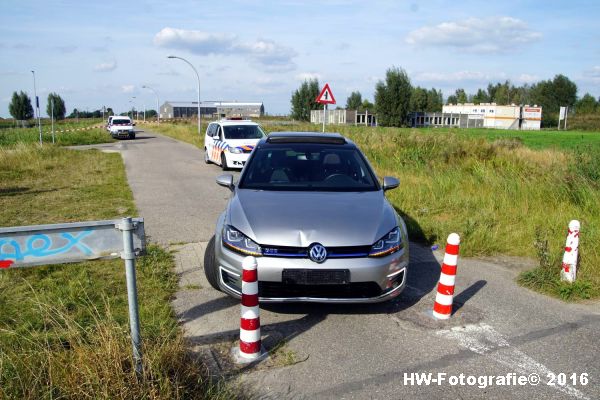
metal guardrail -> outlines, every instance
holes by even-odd
[[[0,228],[0,269],[13,269],[55,264],[59,264],[98,259],[122,258],[125,262],[132,346],[136,373],[141,374],[142,370],[141,340],[137,296],[135,258],[145,252],[145,235],[143,218],[124,218],[119,220],[89,221],[85,222]]]

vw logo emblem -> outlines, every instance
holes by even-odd
[[[309,258],[314,262],[318,263],[322,263],[326,260],[327,256],[327,252],[326,248],[322,245],[318,243],[315,243],[309,247]]]

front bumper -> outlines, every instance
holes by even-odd
[[[236,154],[228,152],[226,152],[227,168],[237,168],[242,169],[249,157],[250,153],[240,153]]]
[[[128,137],[135,132],[133,131],[135,130],[131,129],[129,130],[119,130],[111,131],[111,135],[114,137],[124,137],[124,138]]]
[[[259,293],[260,300],[264,302],[308,302],[331,303],[376,303],[389,300],[399,295],[403,290],[406,284],[408,261],[408,249],[406,243],[403,249],[387,257],[375,258],[370,257],[329,259],[320,265],[307,258],[257,257],[258,269]],[[242,262],[245,257],[222,246],[220,235],[215,238],[215,259],[218,271],[220,289],[235,298],[241,298],[241,282]],[[308,285],[288,285],[282,281],[283,269],[340,270],[349,270],[350,282],[346,284]]]

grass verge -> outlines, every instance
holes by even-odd
[[[79,122],[65,121],[55,125],[55,144],[61,146],[79,145],[105,143],[115,141],[104,128],[99,128],[100,123],[87,121]],[[14,146],[20,143],[39,143],[39,131],[37,126],[28,128],[6,128],[0,130],[0,146]],[[47,125],[42,127],[42,140],[44,144],[52,144],[51,128]]]
[[[157,399],[219,399],[232,398],[236,395],[220,381],[210,381],[203,366],[188,353],[170,303],[177,288],[172,255],[156,246],[149,246],[147,254],[137,263],[139,304],[144,362],[143,376],[138,380],[133,370],[123,260],[108,260],[62,265],[0,271],[0,398],[39,399],[124,398]],[[20,144],[10,149],[0,149],[0,226],[5,226],[111,218],[136,214],[132,195],[126,183],[123,162],[118,154],[107,154],[94,151],[72,151],[55,147]]]
[[[486,130],[372,128],[349,126],[330,127],[352,139],[364,152],[380,176],[389,175],[398,177],[401,181],[399,189],[389,192],[388,197],[407,222],[412,238],[442,243],[450,232],[461,234],[461,255],[478,256],[502,254],[533,257],[537,255],[536,247],[540,237],[546,238],[548,248],[557,251],[550,264],[527,273],[518,280],[525,286],[569,300],[600,297],[600,253],[594,244],[600,241],[600,202],[600,134],[596,132],[525,132]],[[571,219],[579,219],[582,225],[578,284],[569,286],[559,283],[560,263],[568,224]],[[291,125],[274,120],[263,124],[267,131],[297,130],[318,131],[320,126],[311,124]],[[178,125],[176,138],[193,143],[194,126]],[[174,128],[162,123],[159,131],[170,136]],[[577,135],[583,135],[585,146],[575,146]]]

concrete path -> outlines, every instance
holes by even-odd
[[[266,348],[273,351],[271,359],[254,368],[238,370],[241,383],[251,386],[260,398],[337,399],[398,399],[402,398],[495,399],[600,399],[600,369],[598,346],[600,335],[600,308],[597,303],[582,305],[566,304],[519,287],[513,282],[520,270],[532,266],[527,261],[508,258],[497,261],[460,258],[455,301],[457,312],[448,322],[433,321],[430,314],[443,253],[412,244],[408,287],[399,299],[384,304],[367,306],[281,305],[261,305],[262,338]],[[140,141],[106,145],[105,149],[122,151],[128,176],[139,209],[154,240],[164,243],[187,242],[174,247],[181,288],[173,303],[192,347],[210,356],[213,369],[227,370],[233,368],[227,356],[239,333],[239,302],[212,289],[205,279],[202,268],[203,254],[218,214],[224,207],[229,191],[214,184],[214,178],[221,173],[217,166],[204,164],[199,149],[154,134],[140,135]],[[444,380],[426,384],[428,377]]]

